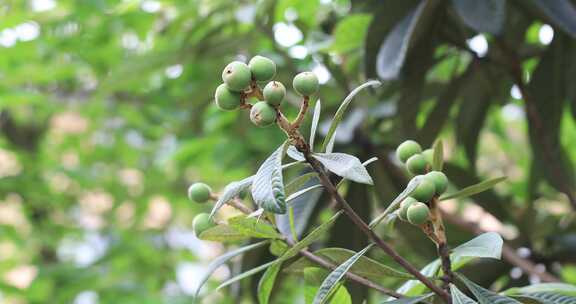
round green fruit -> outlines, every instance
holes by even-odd
[[[422,150],[420,145],[416,142],[412,140],[407,140],[398,146],[396,150],[396,154],[400,161],[404,163],[412,156],[421,152]]]
[[[411,194],[412,197],[421,202],[429,202],[432,198],[434,195],[436,190],[435,187],[434,183],[425,177],[426,176],[419,175],[419,176],[414,177],[419,179],[419,183]]]
[[[249,61],[248,66],[251,72],[253,77],[258,81],[267,81],[273,78],[276,73],[276,64],[269,58],[258,55],[255,56]]]
[[[267,102],[261,101],[253,105],[250,114],[250,118],[252,122],[256,125],[260,127],[264,127],[270,125],[275,122],[276,118],[276,110],[271,106]]]
[[[188,197],[193,201],[198,203],[202,203],[206,202],[210,199],[211,193],[211,188],[207,185],[203,183],[194,183],[189,187],[188,192]]]
[[[402,220],[407,221],[407,213],[408,207],[417,202],[417,200],[411,197],[408,197],[401,202],[399,211],[398,215]]]
[[[222,84],[217,87],[215,94],[215,100],[217,105],[220,109],[229,111],[236,109],[240,106],[241,100],[240,93],[229,90],[226,84]]]
[[[317,92],[319,87],[319,81],[317,77],[314,73],[310,72],[302,72],[295,76],[293,80],[293,87],[297,93],[303,96],[309,96]]]
[[[426,160],[428,164],[433,164],[434,152],[434,150],[432,149],[427,149],[423,151],[422,154]]]
[[[228,64],[224,69],[222,73],[222,79],[223,81],[231,91],[240,92],[245,90],[250,84],[252,75],[249,67],[244,63],[239,61],[235,61]]]
[[[193,220],[193,227],[194,233],[198,236],[203,232],[215,226],[215,223],[209,218],[209,214],[207,213],[201,213],[197,215],[196,215]]]
[[[263,92],[264,97],[267,103],[273,106],[279,106],[283,100],[286,94],[286,90],[284,86],[281,82],[275,81],[271,81],[264,87]]]
[[[426,172],[426,168],[428,164],[425,158],[422,154],[418,153],[410,157],[406,162],[406,164],[408,171],[415,175],[418,174],[422,174]]]
[[[444,193],[446,191],[448,184],[448,179],[444,173],[439,171],[431,171],[425,175],[426,178],[434,183],[435,187],[435,191],[437,195]]]
[[[421,225],[425,223],[429,220],[430,216],[430,211],[427,205],[423,203],[419,202],[417,202],[408,207],[407,213],[407,217],[409,222],[414,225]]]

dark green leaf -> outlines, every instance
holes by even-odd
[[[572,36],[572,37],[576,37],[576,9],[572,3],[568,0],[556,0],[552,1],[548,0],[533,0],[538,7],[556,24],[566,32]]]
[[[305,299],[307,304],[311,304],[319,288],[319,285],[323,282],[324,278],[328,275],[328,271],[322,268],[313,267],[309,267],[304,270],[305,287],[304,288]],[[339,284],[337,289],[330,298],[330,304],[352,304],[352,300],[349,293],[343,284]]]
[[[565,283],[538,283],[540,284],[535,284],[522,287],[513,288],[509,289],[504,292],[507,295],[519,294],[530,293],[554,293],[568,295],[572,296],[576,296],[576,285],[569,284]]]
[[[451,0],[457,12],[465,23],[466,24],[478,32],[487,32],[496,35],[501,32],[504,22],[506,14],[505,10],[506,8],[506,0],[485,0],[481,1],[473,0]]]
[[[269,303],[270,296],[272,292],[276,278],[281,268],[282,263],[276,263],[269,267],[266,271],[261,278],[258,285],[258,300],[260,304],[265,304]]]
[[[522,294],[514,297],[518,297],[519,299],[523,299],[527,298],[535,300],[542,304],[576,304],[576,297],[553,293],[547,292],[539,292],[537,293]]]
[[[480,304],[491,304],[495,303],[502,304],[521,304],[521,303],[511,298],[504,296],[498,294],[492,291],[486,289],[482,287],[471,281],[462,275],[458,274],[458,278],[463,282],[474,295],[477,299]]]

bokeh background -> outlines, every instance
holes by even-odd
[[[386,84],[359,96],[338,132],[336,150],[354,153],[363,160],[376,155],[381,159],[371,170],[377,187],[349,186],[345,195],[364,218],[381,209],[404,187],[406,175],[391,154],[399,142],[412,137],[428,147],[438,136],[446,143],[448,176],[458,188],[492,177],[507,175],[509,180],[490,191],[467,200],[446,202],[444,210],[473,226],[449,225],[451,245],[459,244],[480,230],[501,232],[515,254],[563,280],[576,283],[575,175],[576,145],[576,11],[572,1],[486,1],[488,9],[471,1],[426,1],[354,0],[271,0],[249,1],[195,0],[0,0],[0,303],[188,303],[208,262],[226,249],[222,244],[199,241],[191,229],[193,214],[209,210],[211,206],[191,204],[186,197],[187,185],[202,180],[217,189],[253,173],[260,162],[285,139],[278,129],[252,127],[246,112],[220,112],[213,103],[213,92],[221,81],[221,70],[231,60],[246,60],[259,53],[277,61],[278,79],[288,85],[298,71],[312,70],[323,84],[319,96],[323,104],[322,122],[329,119],[348,92],[366,79],[381,78]],[[219,269],[202,292],[206,303],[253,303],[255,279],[219,292],[211,292],[216,283],[241,270],[270,258],[266,250]],[[541,279],[505,261],[482,264],[469,272],[486,286],[511,286],[537,282]],[[413,227],[401,223],[389,240],[420,267],[434,256],[434,250]],[[362,249],[366,240],[343,219],[326,238],[326,245]],[[287,276],[273,303],[304,303],[300,279]],[[311,227],[322,217],[325,200],[320,199],[308,222]],[[283,108],[293,118],[298,100],[292,92]],[[352,290],[357,300],[366,292]],[[391,288],[400,284],[389,278]]]

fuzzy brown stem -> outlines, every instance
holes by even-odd
[[[305,117],[308,110],[310,98],[309,96],[304,96],[301,105],[298,115],[294,121],[291,125],[292,128],[297,130],[298,129],[299,129]]]

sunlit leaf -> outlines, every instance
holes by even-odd
[[[233,228],[245,235],[256,238],[283,238],[275,229],[275,228],[255,218],[249,218],[244,215],[240,215],[228,219],[228,224]]]
[[[242,233],[236,229],[231,227],[227,225],[217,225],[202,232],[198,237],[199,239],[207,241],[224,242],[235,242],[248,239],[251,237]]]
[[[373,183],[372,179],[364,166],[359,159],[352,155],[341,153],[314,153],[312,156],[319,161],[330,171],[346,179],[360,183],[368,184],[372,185]]]
[[[284,187],[281,162],[285,151],[286,143],[284,143],[264,161],[255,176],[252,187],[252,195],[254,202],[268,212],[282,214],[286,213],[286,207]]]
[[[471,196],[487,190],[492,188],[497,184],[507,179],[504,177],[499,177],[489,180],[483,181],[475,185],[470,186],[463,189],[454,193],[445,195],[440,198],[440,200],[445,200],[463,198]]]

